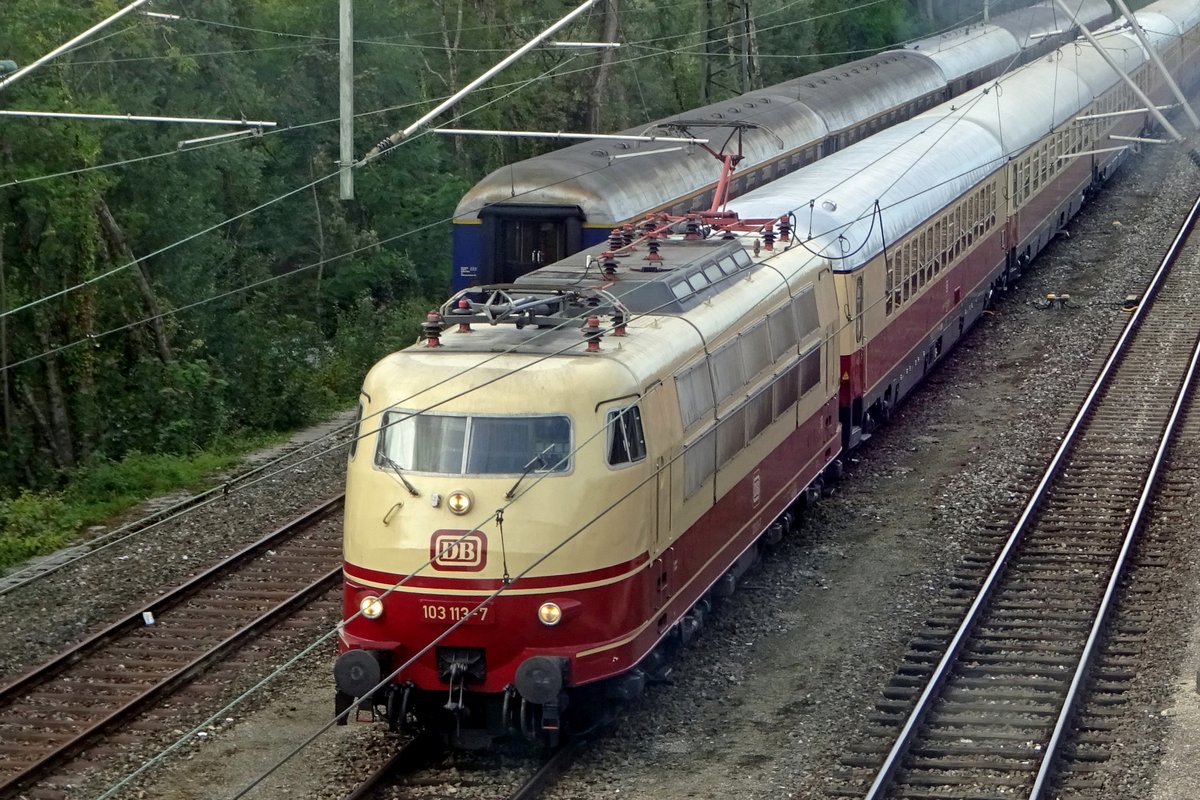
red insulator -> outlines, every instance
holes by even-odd
[[[587,318],[587,322],[585,326],[581,328],[581,332],[587,341],[587,352],[598,352],[600,349],[600,338],[603,334],[603,330],[599,324],[599,317],[594,315]]]
[[[612,335],[619,337],[626,336],[626,311],[621,305],[616,305],[611,316],[613,327]]]
[[[781,241],[786,245],[791,239],[791,230],[790,219],[786,216],[780,218],[779,225]]]
[[[463,298],[458,301],[457,308],[451,312],[455,315],[467,315],[471,314],[470,303],[467,299]],[[459,322],[457,332],[462,333],[473,332],[469,322]]]
[[[623,240],[621,228],[613,228],[610,232],[610,239],[609,244],[612,251],[619,250],[623,245]]]
[[[623,248],[631,249],[636,236],[636,232],[632,223],[626,223],[623,227],[621,232],[622,244]]]
[[[444,328],[442,315],[436,311],[431,311],[427,313],[426,320],[422,325],[423,334],[426,339],[426,346],[432,348],[439,347],[441,334]]]
[[[601,254],[601,263],[605,277],[610,280],[616,280],[618,264],[616,254],[611,251],[606,251]]]
[[[688,214],[686,218],[684,241],[698,240],[703,238],[700,233],[700,227],[698,215],[694,214]]]
[[[762,237],[764,244],[764,248],[769,252],[773,252],[774,248],[774,244],[776,237],[774,230],[773,225],[767,225],[762,233]]]
[[[642,260],[650,263],[644,268],[648,271],[657,271],[658,267],[665,260],[659,253],[660,246],[657,235],[651,234],[648,238],[647,245],[650,253]]]

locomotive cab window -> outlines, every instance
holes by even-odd
[[[639,406],[635,406],[620,410],[610,411],[607,416],[608,436],[607,463],[611,466],[618,466],[644,460],[647,450]]]
[[[375,459],[376,465],[382,469],[399,469],[441,474],[502,475],[522,474],[527,468],[537,472],[567,472],[571,465],[571,425],[567,416],[471,416],[420,414],[409,411],[392,411],[385,415]]]

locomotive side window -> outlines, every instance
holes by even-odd
[[[724,418],[717,426],[718,441],[717,464],[724,465],[745,447],[746,440],[745,419],[746,406],[742,406]]]
[[[741,354],[736,338],[714,351],[710,359],[713,367],[713,375],[716,392],[716,401],[718,405],[726,400],[745,385]]]
[[[569,418],[564,416],[468,416],[423,414],[407,411],[393,411],[385,414],[375,461],[382,469],[397,465],[400,469],[442,474],[521,474],[532,462],[538,472],[564,472],[570,468],[571,430]]]
[[[715,471],[716,462],[715,457],[716,429],[713,429],[687,448],[684,458],[684,465],[685,497],[691,497],[699,490]]]
[[[820,384],[821,372],[821,348],[815,348],[801,360],[799,365],[800,379],[800,395],[803,396]]]
[[[629,408],[608,412],[607,419],[609,440],[607,462],[612,467],[644,460],[647,451],[639,406],[634,406]]]
[[[702,361],[676,377],[676,387],[679,400],[683,426],[686,430],[711,413],[715,405],[707,361]]]
[[[819,329],[820,325],[814,288],[810,287],[801,291],[796,297],[793,305],[796,322],[801,341]]]
[[[794,316],[786,306],[768,315],[768,324],[772,347],[772,358],[777,361],[790,351],[794,350],[797,345],[796,333]]]
[[[767,324],[763,321],[758,323],[740,335],[739,340],[746,377],[748,382],[771,365],[774,359],[772,353]]]
[[[752,398],[746,407],[746,441],[751,441],[763,432],[773,420],[772,407],[772,392],[769,386]]]
[[[774,416],[776,420],[789,410],[797,401],[799,397],[798,390],[797,373],[800,367],[796,364],[773,383],[773,390]]]

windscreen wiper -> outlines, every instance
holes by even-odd
[[[404,475],[398,464],[389,457],[385,455],[381,455],[381,460],[403,484],[410,494],[415,497],[420,496],[418,491],[409,481]]]
[[[533,469],[539,467],[543,469],[547,468],[543,457],[554,447],[554,444],[549,445],[526,464],[523,472],[511,489],[506,493],[505,498],[511,500],[514,496],[519,486],[524,479]]]

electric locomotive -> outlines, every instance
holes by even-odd
[[[756,553],[756,543],[839,456],[836,357],[830,346],[838,312],[828,265],[810,258],[786,271],[767,263],[772,253],[740,238],[666,237],[669,222],[650,238],[615,252],[582,253],[507,285],[456,296],[427,322],[427,341],[387,357],[371,370],[362,387],[362,427],[348,469],[345,549],[345,613],[337,671],[339,709],[363,701],[398,727],[411,717],[453,732],[460,744],[516,730],[550,739],[568,721],[577,727],[616,698],[630,698],[657,672],[666,651],[692,637],[703,621],[705,602],[730,591]]]

